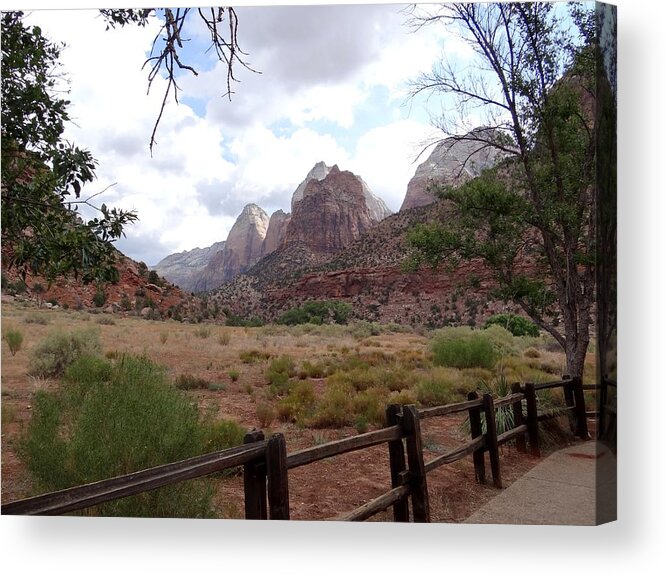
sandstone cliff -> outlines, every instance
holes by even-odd
[[[222,241],[205,248],[198,248],[169,255],[163,259],[157,264],[151,268],[159,274],[186,291],[193,291],[196,284],[197,278],[202,271],[210,262],[213,256],[224,249],[225,242]]]
[[[282,246],[284,242],[286,231],[291,215],[286,213],[282,210],[278,210],[271,215],[262,248],[262,257],[270,254]]]
[[[213,289],[254,265],[261,257],[269,222],[269,218],[265,211],[255,204],[247,204],[232,227],[222,250],[215,253],[206,266],[197,276],[194,285],[194,291],[205,291]]]
[[[389,216],[392,212],[388,208],[383,200],[374,194],[364,180],[359,176],[357,176],[361,183],[364,197],[370,214],[371,219],[378,222]],[[332,167],[328,166],[323,162],[318,162],[310,171],[295,191],[292,197],[291,204],[293,213],[298,202],[302,200],[304,195],[305,189],[308,183],[313,180],[322,181],[331,171]]]
[[[366,202],[362,180],[349,171],[341,171],[334,165],[323,180],[311,179],[306,185],[301,199],[294,204],[294,209],[286,230],[285,247],[297,244],[305,246],[315,253],[329,254],[337,252],[359,237],[375,223]]]
[[[427,188],[432,184],[458,185],[479,175],[483,170],[494,166],[504,155],[495,148],[489,147],[482,142],[471,139],[461,139],[452,137],[439,142],[426,160],[418,166],[414,175],[408,184],[406,195],[401,207],[401,211],[433,203],[436,198]],[[491,130],[478,129],[469,134],[473,137],[475,133],[483,135],[483,139],[493,138],[494,134]]]

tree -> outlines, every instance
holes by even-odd
[[[92,200],[97,194],[82,198],[82,186],[93,181],[96,163],[89,151],[82,149],[63,139],[64,126],[69,119],[67,109],[70,102],[59,96],[61,88],[58,72],[58,59],[62,48],[43,36],[39,26],[25,27],[22,12],[4,12],[2,16],[2,154],[1,158],[2,244],[9,257],[9,265],[17,267],[24,280],[28,273],[41,274],[51,281],[56,277],[71,274],[81,278],[84,282],[117,280],[116,255],[112,242],[121,236],[126,225],[136,220],[136,213],[92,204]],[[100,215],[86,222],[79,217],[78,208],[84,204],[92,208]]]
[[[231,81],[237,81],[234,75],[234,66],[239,65],[256,73],[243,58],[247,55],[240,49],[237,39],[238,20],[235,10],[231,7],[210,8],[118,9],[104,9],[100,11],[107,23],[107,28],[121,27],[131,24],[144,27],[152,17],[159,19],[161,24],[158,32],[154,39],[150,55],[144,63],[144,67],[149,66],[148,87],[149,92],[155,78],[162,72],[166,72],[167,83],[159,112],[152,131],[149,145],[151,153],[156,142],[155,137],[170,92],[177,104],[179,88],[176,81],[176,72],[180,70],[189,72],[196,76],[198,72],[193,66],[183,61],[183,46],[188,40],[185,36],[185,25],[192,14],[196,12],[209,34],[211,43],[209,48],[227,68],[226,83],[226,95],[230,100],[232,92]]]
[[[599,55],[594,12],[574,4],[566,21],[551,3],[450,4],[434,13],[413,13],[412,23],[418,27],[438,23],[446,24],[473,49],[476,60],[461,73],[447,61],[417,78],[413,93],[440,93],[456,101],[456,117],[464,119],[471,110],[484,113],[485,129],[468,131],[457,138],[501,150],[506,159],[498,166],[456,189],[439,187],[437,195],[449,201],[456,215],[447,220],[417,227],[410,235],[414,265],[447,263],[454,267],[467,260],[480,259],[492,273],[498,286],[497,296],[517,303],[537,325],[552,335],[565,350],[568,374],[581,377],[589,343],[595,297],[595,180],[596,174],[595,151],[595,63]],[[445,131],[463,127],[465,122],[454,123],[449,115],[438,123]]]

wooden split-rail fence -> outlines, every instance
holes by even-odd
[[[386,424],[384,428],[293,452],[288,455],[284,435],[277,433],[266,439],[262,431],[248,433],[242,446],[207,454],[118,477],[4,504],[1,508],[2,515],[60,515],[183,481],[238,467],[243,468],[245,519],[290,519],[289,470],[342,454],[384,444],[388,446],[391,489],[360,507],[331,519],[346,521],[362,521],[392,507],[394,522],[430,522],[427,474],[437,468],[471,455],[473,459],[477,483],[486,483],[486,452],[488,456],[493,486],[502,488],[499,446],[514,440],[518,450],[536,456],[540,455],[538,426],[543,420],[568,414],[575,435],[585,440],[588,436],[587,416],[595,416],[596,412],[586,412],[583,381],[579,378],[566,378],[558,381],[536,384],[514,384],[510,395],[496,400],[491,394],[480,395],[473,391],[464,402],[420,409],[412,405],[388,405],[386,412]],[[420,422],[425,419],[465,413],[469,416],[471,438],[461,445],[428,461],[424,460]],[[537,391],[562,387],[566,406],[557,412],[539,414]],[[499,408],[511,408],[515,427],[498,435],[496,429],[496,413]]]

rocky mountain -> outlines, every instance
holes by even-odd
[[[373,194],[362,178],[349,172],[341,172],[337,166],[328,167],[324,162],[317,162],[293,193],[291,214],[279,209],[268,218],[264,210],[254,204],[246,205],[225,241],[206,248],[200,248],[168,256],[153,268],[185,289],[196,292],[214,289],[248,269],[260,259],[280,250],[289,249],[284,252],[291,267],[294,253],[298,253],[297,261],[319,262],[318,254],[330,254],[344,247],[373,225],[392,214],[383,201]]]
[[[269,255],[283,245],[288,224],[291,218],[291,214],[286,213],[282,210],[278,210],[271,215],[262,248],[262,256]]]
[[[474,134],[481,134],[483,139],[496,137],[492,130],[478,129],[467,134],[470,139],[448,138],[438,143],[427,159],[417,167],[415,174],[408,184],[406,195],[401,207],[401,211],[433,203],[436,198],[427,188],[432,184],[458,185],[470,179],[478,176],[483,170],[494,166],[504,155],[495,148],[489,147],[481,141],[473,140]]]
[[[368,207],[371,218],[375,221],[380,221],[387,217],[392,213],[383,200],[374,194],[366,183],[360,176],[355,176],[360,180],[367,207]],[[313,167],[295,191],[292,197],[291,205],[293,214],[297,203],[303,199],[306,187],[310,181],[314,180],[323,181],[333,168],[320,161]]]
[[[42,307],[53,308],[62,308],[129,315],[138,315],[151,319],[161,319],[172,318],[179,319],[196,317],[201,311],[201,302],[159,276],[156,272],[150,272],[145,264],[134,261],[120,252],[116,252],[116,266],[119,272],[119,281],[98,287],[94,284],[85,284],[73,277],[61,277],[50,284],[46,279],[36,275],[28,275],[25,281],[20,278],[15,268],[2,268],[3,284],[2,293],[4,298],[31,301]],[[8,260],[6,253],[7,248],[3,247],[3,263]]]
[[[214,253],[207,265],[196,277],[193,291],[200,292],[215,288],[239,274],[247,270],[259,260],[263,254],[264,240],[266,236],[269,224],[268,214],[261,208],[255,204],[248,204],[244,208],[231,229],[221,251]]]
[[[254,267],[218,288],[211,296],[217,305],[241,317],[274,321],[284,312],[309,300],[340,300],[351,304],[357,319],[436,327],[447,325],[480,325],[487,316],[509,309],[504,304],[495,302],[490,294],[494,286],[487,272],[479,262],[469,262],[453,273],[444,266],[437,270],[425,267],[417,272],[405,272],[404,265],[409,251],[405,233],[416,224],[448,217],[449,207],[442,201],[393,214],[369,229],[357,239],[335,254],[316,254],[299,243],[286,247],[260,260]]]
[[[326,177],[321,180],[311,179],[304,188],[302,198],[294,203],[294,208],[287,227],[284,241],[285,246],[302,245],[315,253],[332,254],[343,248],[372,227],[376,221],[373,217],[367,204],[362,180],[349,171],[340,171],[337,165],[330,168]]]
[[[427,194],[426,187],[433,181],[456,185],[476,176],[484,169],[495,165],[503,156],[483,148],[482,143],[449,139],[440,143],[418,168],[409,185],[402,209],[378,222],[371,217],[360,178],[321,163],[316,165],[299,188],[283,246],[261,260],[252,268],[221,286],[212,296],[217,304],[242,317],[258,317],[268,322],[277,319],[281,314],[307,300],[342,300],[351,304],[356,318],[430,326],[457,325],[476,325],[497,311],[512,311],[504,304],[493,301],[491,277],[480,262],[467,262],[453,272],[444,265],[437,269],[423,268],[416,272],[407,271],[405,266],[410,250],[406,235],[415,225],[453,217],[451,205]],[[483,131],[483,137],[493,136]]]
[[[187,291],[194,291],[198,276],[201,272],[210,262],[213,256],[224,249],[225,242],[222,241],[205,248],[198,248],[169,255],[163,259],[157,264],[151,268],[171,282],[177,285]]]

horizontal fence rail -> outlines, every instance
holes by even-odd
[[[2,514],[39,515],[51,515],[67,513],[154,489],[182,481],[204,476],[216,472],[236,467],[252,461],[263,455],[265,448],[265,442],[208,454],[101,481],[38,496],[2,505]]]
[[[597,390],[600,386],[584,386],[581,379],[565,377],[561,380],[541,383],[513,384],[509,395],[497,399],[487,392],[480,397],[476,392],[469,393],[467,401],[417,410],[413,405],[389,405],[386,411],[386,426],[380,429],[288,453],[283,434],[274,434],[266,440],[262,431],[254,431],[246,435],[242,446],[200,456],[93,483],[41,495],[2,505],[1,514],[36,515],[51,515],[68,513],[179,482],[238,467],[242,467],[245,503],[245,518],[250,519],[290,519],[288,470],[347,453],[386,444],[389,456],[390,489],[361,506],[332,518],[338,521],[363,521],[392,507],[395,521],[430,522],[430,515],[427,474],[440,467],[472,455],[477,482],[486,483],[484,454],[488,454],[493,484],[498,488],[502,487],[499,447],[514,440],[518,451],[540,456],[538,424],[554,417],[567,416],[575,433],[582,438],[587,438],[586,418],[598,412],[585,410],[583,390]],[[427,462],[424,461],[420,422],[428,419],[466,413],[469,421],[470,439]],[[553,412],[539,413],[537,392],[557,388],[563,389],[566,406]],[[508,409],[513,413],[513,427],[498,435],[496,423],[497,411]]]

